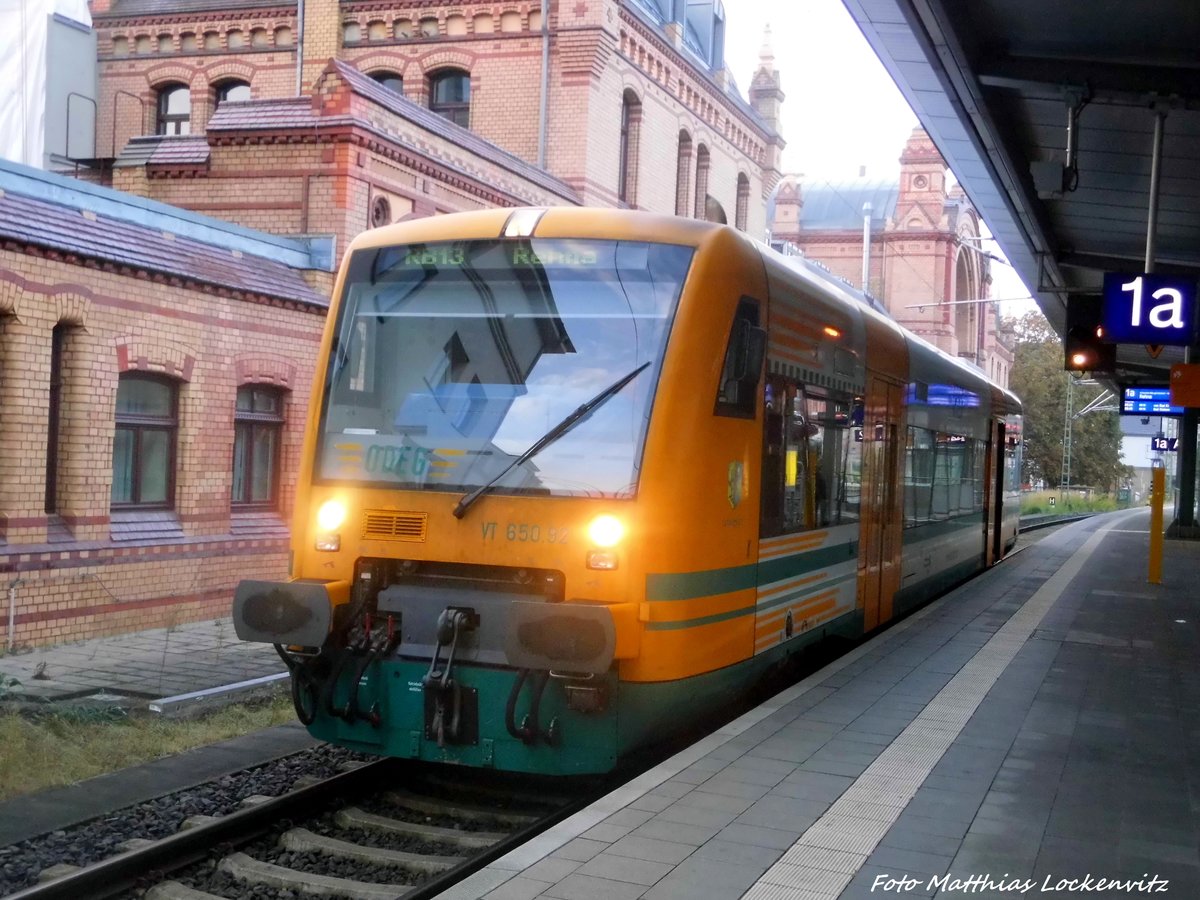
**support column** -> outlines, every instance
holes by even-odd
[[[1170,530],[1171,537],[1191,537],[1181,530],[1194,528],[1196,524],[1195,516],[1198,424],[1200,420],[1200,410],[1193,408],[1187,408],[1181,420],[1179,438],[1178,498],[1175,519]]]

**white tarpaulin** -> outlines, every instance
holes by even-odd
[[[57,14],[90,27],[91,19],[86,0],[0,0],[0,157],[33,166],[42,168],[45,132],[47,67],[52,61],[47,60],[47,42],[50,16]]]

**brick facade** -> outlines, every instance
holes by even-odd
[[[779,179],[778,77],[767,58],[755,84],[768,119],[729,88],[729,75],[683,47],[683,31],[630,0],[553,3],[544,29],[539,1],[455,4],[306,0],[301,23],[296,4],[192,0],[91,0],[98,43],[97,166],[76,175],[136,197],[123,221],[119,196],[95,187],[37,186],[35,177],[0,165],[0,586],[13,598],[14,628],[0,613],[0,645],[39,645],[226,615],[237,580],[286,578],[287,537],[310,382],[332,277],[315,265],[279,261],[267,236],[246,235],[240,228],[296,238],[330,237],[335,260],[358,232],[403,218],[495,206],[618,205],[622,102],[637,103],[637,132],[627,151],[630,207],[725,219],[755,236],[765,235],[765,200]],[[167,378],[177,397],[176,459],[168,508],[140,512],[112,506],[117,391],[122,372]],[[237,388],[252,384],[276,386],[284,398],[279,498],[270,511],[236,512],[231,502]],[[460,127],[430,110],[431,79],[449,70],[470,76],[469,128]],[[185,85],[191,109],[182,135],[155,136],[160,91]],[[55,327],[61,335],[57,428],[50,422]],[[250,85],[250,101],[218,103],[219,91],[232,80]],[[399,96],[370,77],[382,72],[404,79]],[[160,203],[192,211],[181,231]]]
[[[980,247],[981,220],[961,189],[948,183],[948,168],[926,133],[917,127],[902,152],[899,182],[873,192],[868,182],[806,186],[798,177],[785,177],[776,193],[772,218],[772,241],[798,247],[806,257],[819,261],[835,275],[860,288],[863,280],[863,197],[874,197],[877,208],[882,193],[890,210],[873,209],[867,288],[900,324],[946,352],[969,361],[1001,385],[1007,385],[1014,357],[1010,339],[1001,333],[996,304],[971,302],[990,297],[990,263]],[[821,197],[821,210],[805,210],[806,197],[813,208]]]
[[[735,224],[740,185],[746,211],[739,225],[755,236],[765,235],[765,201],[779,178],[778,161],[783,142],[775,130],[781,93],[770,58],[756,77],[750,105],[728,89],[728,71],[703,67],[682,45],[681,28],[657,22],[631,0],[552,4],[544,32],[539,1],[525,0],[507,7],[307,0],[304,7],[303,58],[298,67],[296,5],[259,5],[192,12],[152,0],[119,0],[94,10],[100,53],[98,152],[119,156],[135,138],[154,131],[157,92],[166,84],[190,85],[192,134],[207,134],[212,144],[211,162],[190,173],[196,185],[166,184],[118,170],[113,186],[281,233],[330,230],[347,239],[368,226],[375,190],[404,195],[406,212],[419,215],[491,205],[556,204],[617,205],[622,98],[629,92],[640,105],[640,136],[632,162],[634,207],[675,214],[682,182],[707,188],[686,214],[721,217]],[[393,156],[390,166],[338,155],[333,165],[311,154],[264,150],[262,144],[240,155],[214,139],[210,125],[218,86],[231,77],[250,83],[253,100],[313,99],[315,109],[328,109],[328,98],[320,98],[331,58],[341,60],[369,76],[385,73],[403,78],[403,95],[421,108],[430,105],[430,78],[452,69],[470,75],[470,132],[486,145],[466,154],[440,129],[392,120],[382,129],[389,140],[426,163],[416,167]],[[417,198],[396,189],[405,183],[446,182],[462,165],[506,154],[542,170],[569,189],[549,196],[476,197],[452,189]],[[334,227],[300,210],[321,187],[308,177],[347,182],[333,192]],[[540,134],[543,41],[549,45],[545,137]],[[695,170],[701,147],[708,156],[707,178]],[[654,177],[659,172],[679,173],[677,178]]]
[[[233,586],[243,577],[286,577],[287,535],[311,377],[331,276],[326,272],[308,272],[317,289],[298,278],[273,290],[251,282],[256,271],[269,280],[287,268],[245,255],[238,247],[200,247],[193,239],[153,228],[159,219],[144,207],[136,210],[151,227],[130,226],[116,232],[107,214],[88,207],[101,193],[71,198],[68,186],[52,201],[36,198],[41,185],[12,166],[0,171],[0,213],[4,240],[0,253],[0,507],[0,587],[13,590],[14,628],[9,636],[7,608],[0,615],[0,646],[44,644],[226,615]],[[178,406],[173,496],[167,510],[114,512],[111,505],[117,385],[124,371],[162,374],[177,388]],[[283,400],[278,499],[270,511],[234,512],[231,501],[235,397],[239,386],[262,383],[279,389]],[[52,333],[63,327],[56,455],[49,461]],[[137,260],[128,248],[155,248],[156,242],[173,246],[192,272],[152,264],[153,252]],[[199,259],[237,258],[244,271],[209,277]],[[22,231],[17,221],[34,217],[52,227],[43,232]],[[57,490],[46,496],[50,476]]]

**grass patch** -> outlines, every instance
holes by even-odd
[[[9,712],[0,713],[0,801],[74,782],[295,720],[290,698],[281,696],[268,701],[224,707],[202,718],[178,720],[144,716],[130,717],[118,710],[53,710],[32,715]]]
[[[1065,497],[1056,490],[1021,494],[1020,511],[1022,515],[1050,514],[1067,514],[1087,512],[1095,513],[1108,512],[1129,507],[1128,502],[1119,503],[1111,494],[1094,492],[1070,491]]]

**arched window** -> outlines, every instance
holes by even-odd
[[[705,202],[705,213],[704,217],[706,221],[722,224],[727,224],[728,220],[724,208],[721,203],[712,196],[707,196]]]
[[[637,165],[641,111],[641,102],[633,91],[627,89],[623,94],[620,129],[619,166],[617,190],[619,200],[630,206],[636,206],[636,188],[638,169]]]
[[[185,135],[190,133],[190,89],[186,84],[172,83],[159,89],[157,101],[156,135]]]
[[[277,502],[279,478],[279,458],[283,420],[283,396],[280,390],[268,386],[246,385],[237,390],[235,412],[235,433],[231,503],[236,508],[274,508]]]
[[[62,419],[63,361],[68,330],[68,326],[59,322],[53,328],[52,335],[48,408],[48,419],[46,459],[45,512],[50,515],[58,512],[58,484],[59,453]]]
[[[394,72],[385,70],[381,70],[370,74],[371,78],[388,89],[398,94],[403,95],[403,81],[402,76]]]
[[[114,509],[135,507],[156,508],[172,508],[173,502],[176,438],[178,423],[176,383],[161,377],[139,373],[127,373],[120,376],[116,404],[111,501]]]
[[[750,183],[748,177],[745,173],[738,173],[735,215],[735,226],[738,230],[745,231],[747,227],[750,195]]]
[[[216,105],[218,106],[227,101],[239,102],[251,100],[251,88],[247,82],[235,79],[220,82],[216,88]]]
[[[430,110],[465,128],[469,127],[470,111],[470,75],[462,70],[453,69],[442,71],[430,77]]]
[[[696,178],[694,209],[693,214],[695,218],[706,220],[708,216],[707,204],[708,196],[708,184],[710,164],[710,155],[707,147],[702,144],[698,146],[697,155]]]
[[[675,209],[676,215],[687,216],[691,200],[691,168],[693,153],[692,139],[686,130],[680,130],[678,144],[676,202]]]

